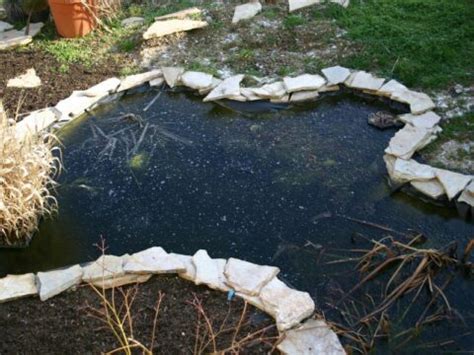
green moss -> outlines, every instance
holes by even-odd
[[[131,169],[136,171],[140,171],[145,169],[148,163],[149,159],[148,155],[145,153],[139,153],[130,158],[128,164]]]

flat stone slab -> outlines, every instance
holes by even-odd
[[[274,278],[279,272],[279,268],[271,266],[264,266],[234,258],[230,258],[226,264],[224,273],[227,279],[226,283],[236,291],[255,296],[259,295],[262,288]]]
[[[160,20],[173,19],[183,19],[188,18],[194,15],[198,15],[202,13],[202,10],[196,7],[192,7],[187,9],[176,12],[169,14],[157,17],[155,17],[155,20]]]
[[[177,273],[186,271],[185,265],[177,258],[169,254],[163,249],[160,247],[153,247],[131,255],[124,264],[123,270],[127,273],[135,273],[146,274],[151,273],[155,274],[168,273]]]
[[[0,280],[0,303],[5,302],[11,301],[17,299],[37,294],[38,292],[35,275],[32,273],[21,275],[8,275]]]
[[[240,22],[238,21],[246,20],[252,18],[258,14],[262,9],[262,6],[259,1],[253,1],[255,2],[251,2],[244,4],[236,6],[233,17],[232,22],[234,24]]]
[[[253,101],[262,100],[262,98],[254,93],[254,88],[241,88],[240,91],[241,95],[248,101]]]
[[[182,84],[193,89],[198,90],[209,88],[213,82],[213,75],[201,72],[191,71],[187,71],[181,75],[181,79]]]
[[[83,274],[82,266],[76,265],[69,268],[61,270],[56,270],[48,272],[39,272],[37,276],[39,283],[39,295],[41,300],[44,301],[59,294],[68,289],[81,283]]]
[[[30,23],[30,32],[27,36],[25,33],[26,27],[18,31],[13,29],[2,32],[0,30],[0,50],[2,50],[31,43],[33,41],[33,37],[37,35],[40,31],[44,24],[42,23]]]
[[[150,26],[147,31],[143,34],[143,38],[146,40],[154,38],[158,38],[175,33],[183,32],[206,27],[208,23],[204,21],[197,21],[186,19],[171,19],[169,20],[157,21]]]
[[[248,88],[253,90],[254,95],[256,95],[263,99],[277,99],[282,97],[286,95],[287,93],[283,81],[279,81],[274,83],[268,84],[266,84],[259,88]]]
[[[168,86],[172,88],[175,87],[178,83],[182,74],[184,73],[185,69],[181,67],[162,67],[161,69],[165,80]]]
[[[68,121],[77,117],[78,117],[86,112],[86,110],[90,109],[94,106],[100,101],[102,97],[96,96],[93,97],[85,95],[83,91],[73,91],[72,95],[65,99],[58,102],[55,108],[60,114],[60,121]]]
[[[431,141],[434,131],[430,129],[415,127],[410,125],[406,125],[406,126],[398,131],[391,139],[388,148],[386,148],[385,152],[392,155],[399,157],[403,159],[410,159],[415,152],[420,149],[424,146]]]
[[[84,95],[90,97],[101,97],[101,98],[116,92],[119,87],[120,86],[122,81],[118,78],[113,77],[105,80],[98,84],[91,87],[83,92]]]
[[[217,289],[224,292],[229,292],[230,288],[226,283],[227,279],[224,273],[225,271],[225,267],[227,263],[227,259],[218,258],[220,259],[212,259],[216,262],[218,271],[218,276],[219,282]]]
[[[435,113],[430,111],[420,115],[407,114],[399,115],[398,119],[403,122],[411,125],[415,127],[426,128],[432,128],[436,126],[440,121],[441,117]]]
[[[138,74],[128,76],[122,79],[121,83],[117,90],[117,92],[125,91],[130,89],[144,84],[148,82],[157,78],[162,77],[163,73],[160,69],[156,69],[150,71]]]
[[[121,21],[121,24],[123,27],[130,28],[142,26],[145,22],[145,19],[142,17],[130,17]]]
[[[435,105],[431,98],[426,94],[409,90],[404,90],[400,91],[397,91],[392,94],[391,99],[397,101],[408,104],[410,105],[410,109],[412,114],[418,115],[431,110],[435,108]]]
[[[444,195],[445,195],[445,191],[443,185],[436,179],[430,179],[432,180],[422,181],[411,181],[411,185],[418,191],[426,196],[428,196],[433,199],[438,199]]]
[[[377,92],[377,94],[381,96],[385,96],[390,98],[394,93],[406,90],[408,90],[406,86],[400,83],[396,80],[393,79],[383,85]]]
[[[435,169],[436,173],[436,176],[446,192],[449,200],[451,200],[464,190],[469,183],[470,183],[473,178],[472,176],[462,174],[441,169]]]
[[[30,68],[23,74],[16,77],[7,81],[7,87],[24,88],[33,88],[41,86],[41,80],[36,74],[36,72],[34,68]]]
[[[319,92],[320,91],[317,90],[313,91],[301,91],[293,93],[290,97],[290,102],[302,102],[306,101],[313,100],[319,97]]]
[[[240,96],[240,84],[244,77],[244,75],[237,75],[228,78],[219,83],[203,100],[205,102],[210,101],[214,101],[224,99],[231,99]]]
[[[311,297],[308,293],[295,290],[290,288],[284,283],[275,277],[264,287],[262,289],[260,293],[260,298],[264,306],[266,312],[273,316],[275,318],[279,331],[283,331],[291,328],[297,325],[303,320],[312,315],[315,309],[315,304]]]
[[[214,289],[218,289],[220,285],[219,266],[215,259],[212,259],[205,250],[198,250],[191,259],[195,267],[196,273],[195,278],[195,282],[197,285],[204,284]]]
[[[17,139],[21,140],[32,134],[36,134],[42,131],[54,123],[58,121],[60,117],[60,113],[56,109],[52,108],[47,108],[41,110],[35,111],[31,113],[22,120],[15,125],[15,134]]]
[[[333,66],[335,67],[331,67],[323,69],[322,72],[326,78],[328,82],[328,85],[335,85],[343,83],[348,79],[351,74],[350,70],[346,68],[339,66]]]
[[[318,90],[326,84],[326,80],[322,76],[318,75],[305,74],[295,77],[285,77],[283,80],[287,93],[291,93],[301,91]]]
[[[154,79],[153,79],[149,81],[149,85],[152,87],[158,87],[162,85],[165,81],[163,77],[159,77]]]
[[[310,319],[304,323],[301,327],[287,331],[284,336],[283,340],[277,347],[283,354],[294,355],[292,354],[305,355],[345,355],[346,353],[339,340],[335,332],[331,330],[329,326],[322,320],[318,320]]]
[[[123,267],[125,257],[121,257],[110,255],[103,255],[95,261],[88,265],[83,268],[83,276],[82,280],[89,283],[100,282],[111,279],[118,278],[126,274],[125,273]]]
[[[195,282],[196,276],[196,268],[194,265],[193,261],[193,257],[188,255],[178,254],[174,253],[170,253],[170,255],[179,259],[183,265],[184,265],[185,269],[184,271],[178,273],[179,277],[190,281]]]
[[[289,0],[289,12],[292,12],[302,8],[310,6],[316,4],[320,4],[321,2],[321,0]]]
[[[461,195],[458,200],[459,202],[463,202],[468,204],[473,207],[474,207],[474,179],[465,189]]]
[[[395,162],[393,166],[393,170],[391,174],[391,178],[398,183],[402,183],[409,182],[415,180],[422,181],[433,180],[436,176],[435,169],[428,165],[418,163],[414,160],[406,160],[398,158]]]
[[[2,32],[13,29],[13,25],[10,24],[6,22],[2,21],[0,21],[0,32]]]
[[[118,276],[102,280],[91,282],[92,285],[101,289],[107,289],[120,287],[125,285],[141,283],[147,282],[153,275],[151,274],[124,274],[126,275]]]
[[[351,74],[347,80],[345,81],[345,85],[349,87],[361,90],[377,91],[381,88],[385,81],[385,79],[375,77],[371,74],[364,71],[359,71]]]

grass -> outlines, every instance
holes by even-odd
[[[294,29],[295,27],[303,25],[307,23],[307,20],[303,17],[299,15],[291,14],[290,13],[283,21],[283,27],[286,29]]]
[[[27,244],[36,230],[41,217],[49,214],[56,209],[57,202],[49,190],[55,185],[52,176],[59,171],[61,165],[59,160],[54,155],[56,139],[51,134],[45,137],[35,134],[28,134],[22,141],[16,137],[16,126],[8,123],[6,114],[0,106],[0,154],[2,158],[0,164],[0,244],[7,245],[22,245]]]
[[[454,83],[473,84],[474,68],[471,61],[474,56],[474,27],[471,22],[474,15],[474,2],[470,0],[353,0],[348,8],[344,9],[336,5],[328,5],[324,10],[318,9],[314,11],[314,16],[319,19],[334,19],[338,25],[347,31],[347,36],[361,46],[357,53],[344,59],[342,64],[359,69],[376,70],[383,75],[397,78],[408,86],[432,89],[444,88]]]

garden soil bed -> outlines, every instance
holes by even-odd
[[[37,298],[28,298],[0,305],[0,327],[1,331],[0,354],[96,354],[114,350],[120,346],[104,322],[92,316],[91,307],[101,309],[100,297],[88,286],[81,286],[75,291],[63,293],[43,303]],[[198,318],[197,308],[191,304],[195,298],[202,302],[203,309],[210,318],[215,330],[222,326],[226,331],[216,338],[217,350],[222,351],[230,346],[244,308],[244,301],[235,298],[229,303],[225,293],[211,290],[206,287],[198,286],[174,276],[156,276],[144,284],[124,287],[123,291],[136,292],[132,308],[134,338],[149,348],[151,339],[156,305],[160,291],[164,294],[159,311],[153,353],[183,354],[195,353]],[[247,342],[239,349],[240,353],[263,354],[270,352],[276,340],[277,332],[273,322],[267,315],[249,305],[236,339],[237,341],[252,333],[265,329],[264,336],[270,341],[256,340]],[[117,288],[114,296],[119,308],[123,298]],[[201,317],[200,337],[206,336],[206,329]],[[204,352],[209,353],[213,351],[213,346],[208,346]],[[112,291],[107,291],[110,298]]]
[[[20,108],[19,112],[22,114],[47,107],[56,105],[58,101],[68,97],[75,90],[83,90],[117,74],[119,65],[110,60],[104,61],[89,68],[79,64],[69,64],[67,72],[60,71],[61,64],[50,54],[38,49],[27,49],[29,50],[0,51],[0,97],[3,101],[6,110],[13,116],[17,109],[19,103],[22,96],[24,101]],[[42,85],[37,88],[28,89],[6,88],[8,80],[25,73],[29,68],[35,68],[37,75],[42,79]]]

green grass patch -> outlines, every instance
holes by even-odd
[[[289,14],[283,21],[283,27],[286,29],[294,29],[295,27],[303,25],[307,23],[307,20],[303,17],[300,15]]]
[[[329,5],[323,10],[319,9],[313,13],[316,18],[335,19],[338,25],[348,31],[348,37],[360,45],[360,49],[357,53],[346,58],[342,64],[355,68],[376,71],[385,76],[397,78],[409,86],[435,89],[442,88],[454,83],[473,84],[474,68],[471,61],[474,56],[474,1],[470,0],[353,0],[347,10],[337,5]]]

